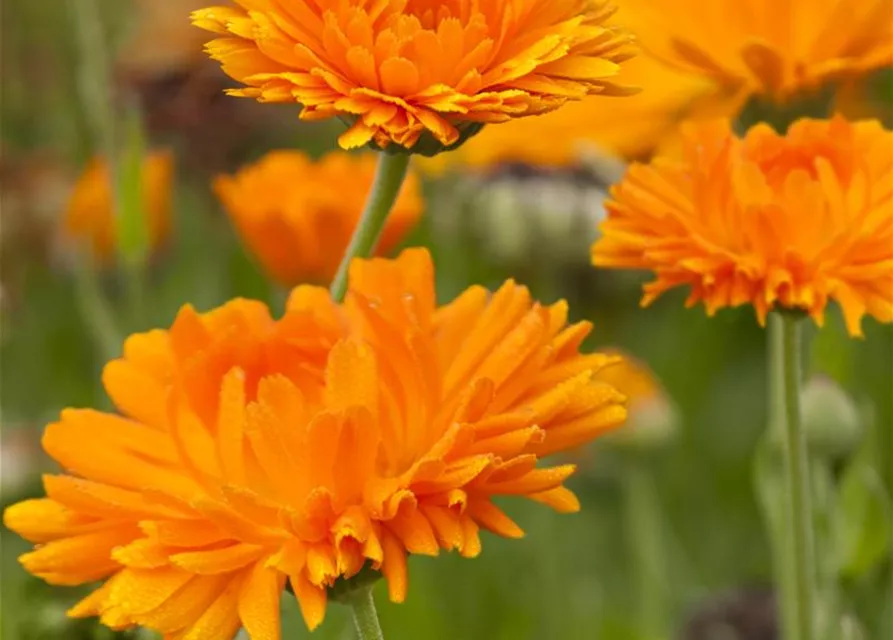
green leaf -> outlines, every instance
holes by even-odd
[[[860,578],[876,565],[884,560],[889,552],[893,530],[891,505],[881,480],[873,468],[858,458],[847,468],[841,480],[835,516],[836,554],[840,576],[852,579]]]
[[[131,107],[126,113],[124,131],[124,144],[117,162],[115,174],[117,184],[116,213],[118,252],[125,264],[134,265],[143,265],[149,253],[149,240],[148,217],[144,211],[143,182],[142,178],[146,147],[139,110]]]

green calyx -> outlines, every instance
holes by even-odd
[[[392,144],[383,150],[373,142],[369,143],[370,148],[389,154],[401,154],[420,155],[426,157],[431,157],[457,149],[470,139],[479,133],[484,127],[484,123],[469,122],[457,125],[460,135],[457,141],[450,145],[445,145],[434,137],[429,131],[425,131],[413,147],[409,149],[397,144]]]
[[[352,597],[359,591],[369,588],[382,577],[380,570],[372,568],[371,563],[366,563],[358,573],[349,578],[339,578],[334,585],[328,588],[327,594],[329,599],[345,604],[350,604]]]

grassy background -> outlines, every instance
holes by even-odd
[[[409,599],[401,606],[388,604],[381,584],[377,596],[386,634],[392,638],[460,639],[591,638],[657,640],[677,633],[690,613],[731,588],[771,584],[770,549],[754,489],[752,460],[766,422],[765,335],[748,309],[725,311],[708,320],[701,309],[683,310],[683,293],[667,296],[646,311],[637,307],[640,280],[627,274],[596,272],[585,265],[585,245],[543,246],[535,243],[515,262],[495,259],[484,242],[471,239],[461,224],[450,235],[433,231],[435,222],[428,217],[408,243],[430,245],[437,261],[439,293],[445,301],[474,281],[493,286],[510,276],[528,283],[541,300],[570,299],[573,317],[596,322],[591,347],[621,346],[650,364],[678,407],[682,423],[677,438],[665,449],[633,463],[598,445],[576,454],[581,470],[570,483],[584,503],[581,514],[561,517],[535,505],[508,502],[507,509],[528,533],[523,541],[507,541],[485,534],[483,556],[470,562],[455,555],[412,559]],[[102,361],[91,339],[91,317],[80,310],[70,257],[60,252],[53,236],[60,209],[45,204],[96,150],[78,95],[77,52],[69,11],[77,2],[11,0],[2,5],[2,282],[4,287],[0,365],[4,482],[2,504],[41,492],[35,475],[44,464],[37,446],[41,427],[66,406],[109,406],[98,381]],[[138,317],[120,312],[127,332],[168,325],[183,302],[205,310],[237,295],[258,298],[280,306],[281,297],[244,252],[208,188],[213,172],[232,169],[276,146],[298,146],[318,154],[333,143],[332,127],[298,127],[294,108],[222,103],[213,97],[214,120],[204,132],[163,120],[152,125],[153,115],[185,92],[176,77],[166,76],[154,84],[139,83],[153,142],[171,145],[179,152],[174,235],[146,274],[146,299]],[[836,312],[808,352],[809,370],[834,374],[872,419],[860,450],[830,469],[839,478],[852,459],[871,468],[889,495],[893,486],[893,329],[866,321],[866,341],[847,339]],[[7,639],[111,637],[91,623],[67,623],[59,612],[78,595],[74,590],[50,589],[25,574],[14,560],[27,545],[3,530],[0,629]],[[625,490],[631,463],[642,466],[656,493],[660,521],[652,532],[661,545],[662,581],[648,590],[667,612],[661,632],[647,636],[642,629],[643,594],[637,587],[636,532],[630,528]],[[881,550],[864,571],[840,579],[842,599],[874,639],[893,637],[890,553]],[[317,638],[352,638],[344,609],[333,605]],[[294,602],[284,602],[285,638],[306,635]],[[430,208],[443,216],[452,183],[428,184]],[[112,34],[120,34],[122,1],[101,1]],[[870,533],[883,525],[852,506],[853,522]],[[104,283],[106,293],[123,309],[119,284],[112,273]],[[578,250],[583,262],[554,267],[554,257]],[[878,96],[893,97],[889,74],[876,80]],[[222,144],[220,153],[206,149],[210,141]],[[521,214],[511,224],[523,228],[528,222]],[[10,468],[25,467],[13,477]]]

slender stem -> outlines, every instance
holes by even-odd
[[[630,538],[633,566],[640,609],[640,628],[645,636],[651,638],[662,637],[667,631],[666,598],[667,577],[664,562],[664,554],[658,501],[651,474],[638,459],[626,469],[623,476],[627,519],[627,534]]]
[[[95,346],[104,362],[109,361],[119,356],[122,342],[122,337],[116,323],[114,312],[102,292],[95,267],[84,260],[80,260],[75,269],[75,289],[76,297],[83,319],[93,336]]]
[[[800,351],[800,318],[788,312],[782,316],[783,330],[783,359],[784,369],[783,382],[785,413],[784,417],[786,438],[785,452],[788,505],[788,528],[793,541],[792,557],[793,581],[796,597],[796,615],[799,634],[795,640],[815,640],[814,610],[816,573],[814,563],[810,478],[805,433],[801,424],[800,401],[800,382],[801,374]]]
[[[383,640],[383,635],[378,618],[374,602],[371,585],[357,589],[350,595],[349,600],[359,640]]]
[[[103,27],[101,11],[97,0],[69,0],[69,12],[75,27],[79,59],[78,80],[81,104],[96,145],[100,147],[106,156],[109,165],[110,175],[114,175],[116,148],[115,116],[112,99],[111,60]],[[111,185],[117,184],[113,178]]]
[[[781,617],[781,637],[787,639],[800,638],[800,633],[797,612],[797,598],[794,579],[794,553],[795,543],[791,527],[785,521],[790,509],[785,509],[782,502],[786,500],[786,496],[767,495],[766,499],[777,503],[769,506],[772,513],[768,516],[773,550],[773,565],[775,576],[776,596]],[[768,318],[768,391],[769,395],[767,435],[769,442],[783,441],[785,420],[784,351],[784,329],[782,315],[772,312]]]
[[[407,172],[410,158],[409,154],[391,154],[380,153],[373,186],[360,220],[330,288],[332,299],[340,302],[346,294],[349,267],[352,260],[358,257],[369,257],[373,252],[391,209],[396,200]]]

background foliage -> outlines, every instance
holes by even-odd
[[[456,223],[445,233],[437,221],[468,204],[455,196],[458,178],[448,177],[427,184],[430,214],[408,243],[430,245],[437,263],[440,295],[447,300],[474,281],[493,286],[511,276],[529,284],[542,301],[569,298],[574,319],[590,318],[596,326],[591,347],[620,346],[650,364],[678,408],[682,425],[669,447],[631,460],[599,444],[575,454],[581,470],[570,484],[584,503],[581,514],[562,517],[532,505],[509,503],[508,510],[528,533],[522,542],[485,537],[482,557],[470,562],[455,556],[412,559],[410,596],[404,605],[390,605],[382,590],[376,595],[389,637],[439,639],[607,638],[705,637],[682,629],[693,615],[720,611],[755,621],[772,613],[763,592],[771,587],[770,552],[754,480],[754,462],[765,425],[765,336],[749,309],[723,312],[709,320],[701,309],[683,310],[684,294],[666,296],[646,311],[638,307],[640,281],[626,274],[597,272],[586,265],[586,244],[539,244],[513,261],[490,250],[493,242]],[[92,335],[95,318],[84,308],[74,254],[59,245],[56,229],[70,182],[96,150],[87,113],[79,99],[78,48],[71,24],[79,2],[11,0],[3,3],[2,38],[2,334],[0,346],[3,505],[40,492],[38,473],[51,467],[39,451],[39,430],[65,406],[109,406],[98,380],[103,360]],[[337,126],[299,126],[293,108],[250,104],[219,96],[225,81],[205,66],[188,66],[159,74],[117,70],[118,91],[140,109],[152,143],[172,146],[178,154],[174,234],[144,274],[144,296],[137,309],[126,302],[118,275],[105,272],[102,284],[127,332],[169,325],[181,303],[207,309],[235,296],[258,298],[280,308],[283,298],[243,250],[209,188],[209,179],[277,147],[299,147],[318,155],[333,144]],[[858,618],[869,638],[893,638],[889,495],[893,492],[893,329],[866,322],[866,341],[849,340],[834,314],[809,351],[809,371],[830,373],[854,397],[869,428],[855,451],[823,468],[831,487],[841,480],[838,504],[828,506],[826,552],[838,558],[843,609]],[[3,530],[0,629],[4,638],[112,638],[92,622],[66,622],[61,611],[79,595],[75,590],[50,588],[25,574],[15,561],[27,544]],[[630,476],[641,473],[656,491],[657,521],[641,523],[629,505]],[[114,42],[127,41],[127,2],[104,0],[100,5]],[[333,605],[317,638],[352,638],[345,611]],[[300,638],[306,634],[294,601],[284,602],[285,638]],[[517,234],[533,223],[522,210],[497,226],[497,233]],[[881,105],[893,102],[893,82],[889,73],[879,75],[872,88]],[[650,542],[658,548],[657,567],[643,566],[640,550]],[[643,595],[638,577],[650,570],[656,578]],[[646,631],[643,617],[658,616],[660,631]],[[576,177],[558,172],[549,178],[571,183]],[[512,176],[520,182],[537,173],[525,170]],[[475,189],[497,188],[485,179]],[[571,250],[581,259],[563,260]]]

